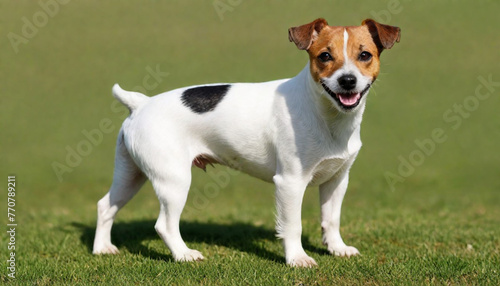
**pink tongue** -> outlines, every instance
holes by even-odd
[[[342,104],[346,106],[351,106],[355,104],[359,100],[361,96],[360,93],[355,93],[357,94],[338,94],[338,97]]]

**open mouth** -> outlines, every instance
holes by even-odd
[[[337,101],[337,103],[345,109],[349,110],[354,108],[359,105],[360,102],[363,96],[366,94],[369,89],[371,85],[369,84],[367,85],[365,89],[360,92],[356,93],[336,93],[329,89],[327,85],[322,81],[321,80],[321,84],[327,93],[333,98]]]

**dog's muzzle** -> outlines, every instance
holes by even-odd
[[[347,110],[353,109],[354,108],[359,105],[360,102],[362,98],[368,91],[372,84],[368,84],[361,92],[355,92],[337,93],[333,92],[322,80],[321,84],[325,91],[343,108]]]

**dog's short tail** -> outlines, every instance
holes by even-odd
[[[112,89],[112,93],[115,98],[129,109],[131,113],[138,108],[146,103],[149,99],[150,98],[141,93],[123,90],[118,84],[115,84]]]

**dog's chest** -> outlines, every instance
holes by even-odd
[[[331,141],[335,143],[331,145],[326,149],[330,155],[326,155],[316,157],[317,162],[311,170],[310,168],[311,179],[308,186],[315,186],[323,184],[345,169],[349,169],[356,157],[361,147],[360,132],[359,128],[357,128],[348,136],[343,136]],[[316,156],[310,156],[314,158]]]
[[[309,181],[309,186],[316,186],[322,184],[330,179],[341,170],[347,160],[343,158],[330,158],[322,161],[315,167],[312,173],[312,177],[310,183]]]

